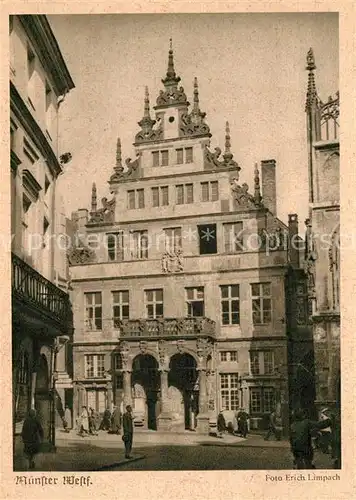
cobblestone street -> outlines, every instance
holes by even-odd
[[[200,436],[192,433],[182,434],[144,433],[137,432],[134,439],[133,460],[125,460],[121,436],[115,436],[104,433],[88,438],[80,438],[74,433],[67,435],[61,433],[57,439],[57,452],[38,455],[36,466],[36,470],[43,471],[73,471],[150,470],[243,470],[292,469],[292,459],[287,441],[273,441],[265,442],[261,435],[250,435],[245,439],[229,435],[220,440],[214,437]],[[326,455],[316,452],[315,463],[317,468],[326,469],[332,466],[330,455]],[[19,447],[15,462],[15,470],[21,471],[26,470],[26,462]]]

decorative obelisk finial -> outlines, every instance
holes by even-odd
[[[93,182],[92,187],[91,208],[91,212],[96,212],[97,210],[97,191],[96,184],[97,183]]]
[[[145,86],[145,91],[144,108],[144,117],[146,118],[150,118],[150,110],[149,95],[148,88],[149,87]]]
[[[167,69],[166,78],[162,80],[162,82],[165,86],[167,88],[176,88],[181,79],[176,74],[174,66],[173,47],[172,42],[172,38],[170,38],[170,46],[168,58],[168,65]]]
[[[122,165],[122,160],[121,145],[121,141],[119,137],[117,140],[116,159],[116,164],[114,169],[115,173],[119,174],[123,172],[124,169]]]
[[[313,50],[314,49],[310,48],[307,54],[307,64],[306,69],[309,73],[308,74],[308,84],[306,100],[306,111],[310,110],[313,104],[317,103],[317,95],[315,81],[314,71],[316,68]]]
[[[262,199],[260,187],[260,182],[258,165],[259,164],[255,163],[254,176],[254,198],[256,203],[259,204],[261,203]]]
[[[194,79],[194,102],[193,107],[196,112],[199,112],[199,98],[198,81],[196,76]]]
[[[228,162],[231,161],[233,157],[233,155],[231,152],[231,147],[230,128],[229,123],[230,122],[226,121],[225,132],[225,152],[223,156],[224,159],[226,163],[230,163]]]

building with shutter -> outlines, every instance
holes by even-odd
[[[289,215],[289,227],[278,219],[276,211],[276,161],[264,159],[260,165],[244,167],[254,169],[254,184],[251,189],[243,180],[244,171],[234,158],[227,121],[224,148],[211,148],[211,132],[199,100],[198,80],[192,78],[192,101],[191,105],[176,73],[171,45],[168,58],[168,68],[155,102],[153,118],[146,87],[142,117],[134,141],[136,157],[122,160],[122,144],[118,138],[112,174],[108,180],[111,197],[98,202],[95,182],[92,188],[91,208],[76,211],[73,216],[81,243],[70,250],[75,332],[73,347],[74,381],[74,412],[78,414],[83,403],[102,413],[108,406],[132,404],[136,425],[152,429],[196,429],[204,433],[215,425],[218,411],[223,410],[227,422],[234,424],[234,413],[243,406],[250,413],[252,427],[265,426],[267,416],[276,406],[282,409],[286,429],[289,417],[288,324],[286,317],[286,277],[289,268],[300,269],[299,251],[290,251],[290,238],[298,239],[298,223],[296,214]],[[300,303],[307,305],[305,292]],[[303,321],[307,324],[305,308]]]

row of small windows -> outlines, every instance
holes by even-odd
[[[187,163],[185,164],[193,163],[193,147],[187,147],[185,148],[179,148],[174,151],[167,150],[153,151],[152,154],[152,166],[155,167],[164,166],[168,166],[170,163],[177,164],[177,165]],[[171,152],[175,155],[173,159],[169,157]]]
[[[109,233],[106,235],[107,241],[108,261],[122,261],[126,258],[135,259],[148,259],[149,241],[148,230],[138,230],[132,231],[125,235],[122,231],[117,233]],[[197,229],[185,232],[188,238],[198,239],[199,255],[212,254],[218,254],[218,241],[216,224],[205,224],[203,225],[198,225]],[[232,223],[223,223],[223,238],[221,251],[228,253],[234,253],[244,251],[243,230],[243,222],[234,222]],[[182,249],[182,229],[178,227],[176,228],[168,228],[163,230],[164,246],[165,251],[171,252],[175,252]],[[128,252],[125,257],[124,246],[125,239],[128,239]]]
[[[190,204],[194,203],[194,197],[193,186],[192,182],[187,184],[180,184],[175,186],[175,204]],[[156,207],[165,206],[169,206],[169,186],[151,187],[151,206]],[[201,182],[201,192],[200,201],[204,202],[211,201],[217,201],[219,198],[219,192],[218,181]],[[128,209],[140,209],[145,208],[145,193],[144,189],[137,189],[127,191],[127,205]]]
[[[271,322],[271,283],[259,283],[257,284],[251,284],[252,306],[253,324],[267,324]],[[240,289],[239,285],[220,285],[221,319],[222,325],[236,325],[240,324]],[[102,296],[101,292],[90,292],[85,294],[86,326],[88,329],[101,330],[103,325],[102,308]],[[185,293],[186,315],[190,317],[201,317],[205,315],[205,298],[204,287],[187,287]],[[144,301],[146,318],[153,319],[162,318],[164,315],[164,294],[163,289],[151,289],[149,290],[144,290]],[[118,327],[119,321],[130,319],[130,310],[129,291],[112,291],[112,309],[113,317],[109,320],[113,322],[114,327]]]

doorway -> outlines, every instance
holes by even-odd
[[[153,430],[157,430],[157,418],[158,414],[157,410],[160,386],[160,379],[157,360],[151,355],[147,354],[140,354],[134,358],[132,366],[133,405],[134,414],[136,424],[140,423],[149,429]]]
[[[168,380],[169,388],[169,393],[171,400],[171,406],[172,416],[175,420],[177,425],[186,429],[194,429],[196,425],[196,417],[198,412],[197,397],[198,399],[197,382],[198,376],[196,368],[196,360],[189,354],[185,353],[181,354],[179,353],[171,357],[170,364],[170,368]]]

